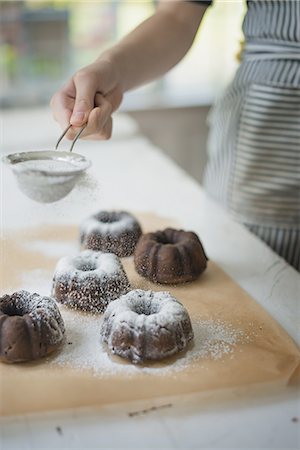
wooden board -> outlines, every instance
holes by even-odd
[[[177,357],[148,366],[158,369],[157,375],[138,367],[134,374],[118,370],[114,373],[94,372],[89,367],[81,368],[66,365],[62,367],[55,364],[55,356],[32,363],[9,365],[1,364],[1,397],[0,413],[4,415],[106,404],[107,403],[173,396],[212,391],[275,383],[287,384],[299,366],[300,356],[298,348],[286,333],[258,304],[214,263],[210,261],[206,272],[195,282],[174,287],[155,285],[137,275],[134,269],[132,258],[124,258],[123,263],[133,287],[146,289],[167,290],[185,304],[193,320],[220,322],[235,330],[240,330],[244,338],[231,347],[231,351],[219,358],[213,358],[209,355],[182,365],[182,370],[171,371],[172,366],[179,358],[183,362],[193,350],[192,344],[186,353],[181,354]],[[4,293],[27,287],[26,280],[30,274],[32,280],[36,280],[36,289],[33,282],[32,290],[38,290],[40,284],[39,273],[48,279],[50,291],[52,274],[58,258],[65,255],[67,249],[78,250],[78,226],[58,226],[54,225],[24,230],[6,236],[2,242],[1,291]],[[163,218],[159,218],[151,215],[139,215],[144,231],[160,229],[173,223]],[[63,307],[63,315],[73,315],[78,322],[87,316],[78,312],[66,313]],[[115,357],[114,362],[125,367],[130,364]],[[60,243],[61,253],[54,251],[56,243]],[[95,340],[95,353],[99,352],[99,344]],[[67,342],[60,352],[67,352]],[[159,372],[160,368],[169,368],[165,371]],[[197,342],[193,345],[201,346],[201,342]],[[99,327],[102,319],[99,315]]]

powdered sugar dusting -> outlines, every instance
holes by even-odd
[[[91,273],[102,280],[108,277],[118,277],[121,271],[123,276],[123,268],[120,259],[115,255],[111,253],[104,253],[99,251],[85,250],[74,256],[67,256],[60,259],[57,264],[55,271],[55,278],[64,277],[69,278],[76,272],[77,278],[86,278],[87,273],[90,277]]]
[[[63,172],[67,173],[72,172],[77,168],[76,162],[70,162],[62,160],[47,160],[49,159],[44,160],[29,160],[18,163],[14,168],[15,171],[44,171],[49,172],[52,174]]]
[[[177,353],[186,347],[188,343],[193,337],[193,333],[188,312],[184,306],[168,292],[145,291],[140,289],[136,289],[129,292],[110,304],[105,312],[101,332],[103,339],[113,353],[139,363],[146,359],[156,360],[160,360],[162,356],[166,357]]]
[[[32,292],[37,292],[41,295],[46,296],[51,296],[51,279],[47,270],[43,269],[34,269],[29,271],[25,271],[21,273],[21,280],[20,284],[23,290],[26,290]]]
[[[99,212],[89,217],[82,222],[80,228],[80,241],[84,248],[90,248],[94,250],[100,250],[113,253],[121,257],[129,256],[133,254],[137,242],[142,232],[139,224],[133,215],[125,211],[99,211]]]
[[[84,172],[81,176],[72,193],[74,196],[73,201],[77,202],[80,195],[80,200],[84,201],[91,200],[95,201],[99,199],[100,184],[98,178],[90,172]]]
[[[174,374],[184,370],[196,362],[205,364],[205,360],[219,360],[233,353],[236,345],[246,339],[242,330],[236,329],[232,326],[219,320],[203,320],[197,319],[191,320],[194,332],[194,341],[185,352],[179,353],[177,357],[173,357],[159,363],[150,363],[146,365],[136,365],[117,357],[112,356],[107,347],[101,340],[100,333],[102,317],[85,314],[79,316],[63,307],[61,309],[65,321],[67,341],[60,354],[49,360],[49,364],[68,367],[80,370],[89,370],[96,376],[105,376],[121,374],[132,376],[142,373],[162,376]]]
[[[83,221],[80,227],[81,233],[85,235],[95,232],[99,233],[104,236],[108,234],[114,235],[129,230],[135,230],[136,226],[136,219],[130,214],[124,211],[100,211],[99,213],[95,214],[88,218]]]
[[[228,354],[233,353],[235,345],[247,339],[242,330],[235,329],[232,325],[226,324],[220,320],[212,321],[214,320],[199,320],[195,322],[196,326],[194,328],[195,338],[199,343],[199,352],[195,355],[195,359],[200,358],[207,358],[215,360],[219,359]]]
[[[129,282],[120,260],[117,256],[111,253],[106,253],[90,250],[86,250],[73,257],[64,257],[59,260],[56,267],[53,279],[53,296],[59,301],[76,309],[78,308],[87,311],[102,312],[109,302],[117,298],[129,290]]]
[[[69,242],[56,240],[34,240],[36,241],[22,242],[22,247],[31,251],[31,252],[35,251],[49,257],[60,257],[65,254],[73,254],[77,252],[77,248],[73,242]]]
[[[55,202],[61,199],[71,192],[77,182],[80,182],[81,176],[90,165],[89,161],[82,157],[75,156],[74,154],[67,154],[68,156],[61,157],[57,152],[45,151],[47,152],[40,152],[26,153],[25,158],[23,154],[14,155],[15,157],[12,169],[17,178],[18,184],[23,193],[33,200],[43,203],[50,203]]]
[[[34,322],[40,327],[42,323],[45,329],[46,326],[49,330],[47,334],[49,340],[49,344],[55,345],[62,340],[65,329],[63,320],[58,307],[54,299],[50,297],[42,296],[36,293],[32,293],[22,290],[10,295],[12,296],[6,295],[0,298],[0,310],[5,314],[22,316],[28,314]]]

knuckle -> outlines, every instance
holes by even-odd
[[[88,67],[78,70],[73,77],[73,81],[75,82],[75,85],[80,83],[82,84],[87,83],[91,85],[96,86],[97,80],[97,76],[95,72]]]
[[[74,81],[83,80],[87,78],[88,78],[88,74],[86,70],[84,69],[80,69],[82,70],[77,71],[73,77]]]
[[[84,109],[89,109],[91,107],[90,103],[87,99],[83,98],[78,98],[80,99],[76,99],[76,106],[81,106],[86,108]]]
[[[105,108],[108,115],[110,115],[112,113],[113,109],[112,105],[109,101],[105,101]]]
[[[65,136],[67,140],[73,140],[75,138],[76,134],[73,130],[69,130]]]
[[[105,129],[104,129],[102,133],[103,138],[106,140],[110,139],[112,134],[112,128],[110,127]]]
[[[65,136],[66,140],[71,141],[75,138],[74,137],[71,133],[67,133]]]
[[[57,100],[60,94],[59,90],[58,92],[54,93],[51,98],[50,100],[50,104],[51,108],[55,107]]]
[[[99,122],[100,119],[102,119],[102,112],[101,108],[97,107],[95,108],[94,109],[94,115],[93,113],[94,120],[95,122]]]
[[[104,112],[110,113],[112,110],[112,105],[110,99],[108,99],[105,97],[103,97],[102,102],[102,108],[106,111]]]
[[[98,107],[94,109],[91,115],[91,126],[93,127],[94,131],[98,133],[102,133],[104,122],[105,124],[105,115],[102,108]]]

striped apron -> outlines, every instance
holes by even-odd
[[[209,115],[210,133],[208,143],[209,159],[204,178],[205,189],[229,210],[236,220],[244,224],[296,269],[300,271],[300,67],[300,1],[284,0],[283,1],[248,1],[248,9],[243,26],[246,42],[241,64],[234,79],[223,96],[216,104]]]

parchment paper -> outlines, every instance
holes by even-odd
[[[247,338],[234,346],[233,352],[219,359],[207,358],[192,362],[182,370],[173,373],[169,369],[167,375],[159,376],[141,371],[134,376],[124,375],[119,373],[96,375],[89,370],[53,366],[45,359],[32,363],[8,365],[0,363],[1,384],[0,415],[6,415],[49,410],[98,405],[117,402],[159,398],[211,391],[219,391],[257,385],[261,389],[265,383],[266,388],[273,384],[286,385],[299,372],[300,362],[300,354],[296,345],[283,329],[244,291],[214,263],[210,260],[207,271],[195,282],[173,287],[152,284],[136,274],[132,258],[124,258],[123,263],[133,287],[158,290],[168,290],[186,305],[192,319],[219,320],[241,330]],[[78,226],[57,226],[53,225],[19,231],[6,236],[1,242],[1,295],[23,288],[24,274],[33,273],[40,269],[49,276],[49,291],[53,271],[58,258],[66,254],[52,255],[48,246],[56,240],[78,248]],[[144,231],[161,229],[166,226],[173,225],[169,220],[146,214],[139,215]],[[173,363],[175,358],[157,364],[157,367],[164,367]],[[74,312],[80,321],[81,313]],[[185,358],[187,354],[180,354],[178,358]],[[99,346],[95,341],[95,353]],[[119,359],[120,365],[125,363]]]

